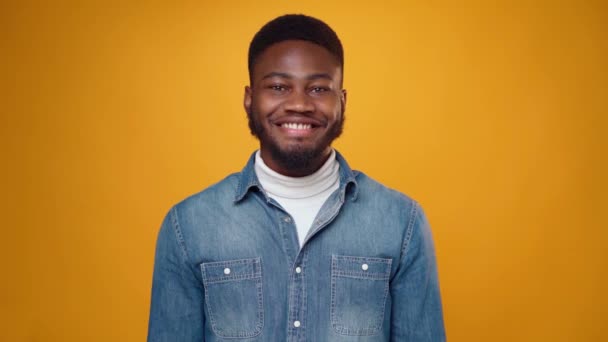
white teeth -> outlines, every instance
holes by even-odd
[[[285,128],[292,129],[301,130],[306,129],[310,129],[312,128],[311,124],[293,123],[283,123],[281,126]]]

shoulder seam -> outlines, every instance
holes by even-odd
[[[171,221],[176,238],[177,241],[183,254],[184,260],[187,262],[189,259],[188,253],[185,244],[177,216],[177,209],[178,208],[174,207],[171,210]]]
[[[413,230],[417,219],[417,214],[419,209],[419,205],[416,201],[412,200],[413,204],[410,213],[410,218],[407,226],[403,244],[401,250],[401,260],[405,259],[410,244],[411,238],[413,234]]]

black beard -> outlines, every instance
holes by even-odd
[[[269,144],[267,147],[273,159],[284,168],[288,170],[307,170],[311,168],[315,160],[322,156],[325,149],[325,147],[320,145],[314,149],[305,149],[297,148],[286,151],[281,149],[275,144]]]
[[[343,130],[344,122],[344,115],[342,114],[339,121],[336,122],[322,139],[318,145],[311,149],[304,149],[298,146],[289,150],[283,150],[278,145],[273,143],[263,126],[253,118],[255,113],[247,112],[248,122],[251,134],[260,140],[270,142],[269,144],[265,145],[274,160],[281,165],[281,167],[287,170],[308,170],[313,167],[316,161],[323,156],[324,153],[334,140],[340,136]],[[309,170],[313,172],[317,170]]]

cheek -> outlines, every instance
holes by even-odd
[[[267,115],[272,113],[276,111],[280,106],[281,102],[275,99],[267,97],[257,97],[252,103],[252,109],[256,112],[263,115]]]
[[[327,100],[320,103],[319,102],[318,108],[322,109],[322,111],[327,114],[326,115],[338,118],[340,116],[342,112],[342,105],[339,99],[340,98],[333,98],[331,99],[327,99]]]

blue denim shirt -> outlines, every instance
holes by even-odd
[[[352,171],[338,152],[336,157],[340,165],[340,186],[328,199],[319,212],[301,249],[293,219],[279,204],[265,194],[255,174],[253,155],[241,173],[231,175],[222,181],[174,206],[165,218],[158,236],[154,268],[148,341],[186,342],[191,341],[345,341],[445,341],[445,336],[435,256],[430,229],[421,207],[407,196],[387,188],[360,172]]]

